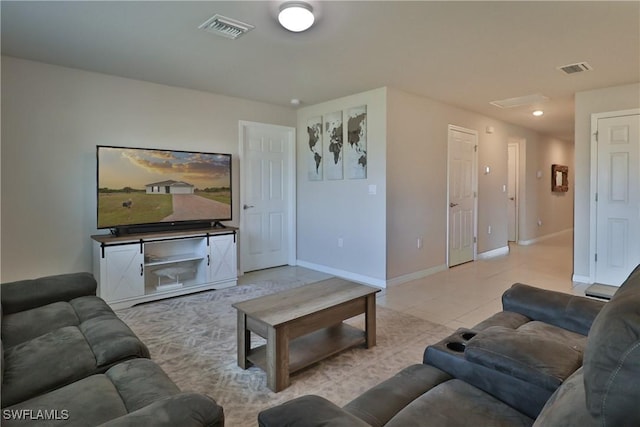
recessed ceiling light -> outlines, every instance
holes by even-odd
[[[288,30],[294,32],[301,32],[306,30],[312,26],[315,20],[312,7],[308,3],[295,1],[293,2],[287,2],[281,5],[278,19],[281,25]]]
[[[536,110],[532,112],[533,115],[537,117],[541,116],[545,113],[541,110]]]

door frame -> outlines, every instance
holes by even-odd
[[[450,268],[449,262],[450,248],[450,212],[451,210],[449,206],[450,202],[450,160],[451,152],[450,148],[451,140],[451,131],[457,131],[471,134],[475,136],[476,140],[476,147],[479,146],[479,131],[466,128],[455,125],[449,124],[447,128],[447,166],[446,170],[447,178],[446,193],[447,191],[445,208],[446,212],[446,267]],[[478,203],[478,147],[474,150],[472,169],[472,186],[474,194],[473,236],[473,261],[477,260],[477,253]]]
[[[589,244],[589,283],[595,283],[596,271],[596,265],[595,258],[597,250],[597,244],[596,240],[597,232],[597,206],[596,197],[598,186],[598,148],[597,141],[598,121],[601,119],[636,115],[640,115],[640,108],[634,109],[595,113],[591,114],[591,145],[590,168],[590,221]]]
[[[520,207],[522,196],[520,191],[521,185],[521,174],[520,163],[521,165],[520,157],[521,145],[524,139],[520,138],[510,137],[507,141],[507,149],[511,146],[515,146],[516,150],[515,155],[516,155],[515,162],[515,192],[516,196],[515,211],[515,239],[513,243],[518,244],[519,239],[520,219]],[[509,162],[507,165],[507,173],[509,173]]]
[[[289,265],[296,265],[296,244],[297,240],[296,231],[296,203],[296,128],[287,126],[276,125],[251,121],[239,120],[239,143],[238,151],[240,191],[237,207],[239,214],[239,233],[241,237],[245,224],[244,212],[242,207],[245,203],[244,195],[246,194],[246,181],[244,163],[245,157],[244,148],[245,128],[256,128],[284,130],[289,132],[289,140],[287,146],[287,155],[289,163],[288,178],[289,190],[287,195],[289,202],[287,209],[289,221],[286,227],[288,233],[289,239],[288,245],[289,251],[287,258]],[[244,275],[242,238],[240,238],[238,244],[238,270],[239,275]]]

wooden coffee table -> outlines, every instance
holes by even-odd
[[[237,311],[238,355],[238,365],[245,370],[253,364],[263,369],[267,374],[267,386],[276,393],[288,387],[290,374],[348,348],[363,344],[368,348],[375,345],[376,314],[375,295],[380,289],[358,284],[338,278],[333,278],[281,292],[233,304]],[[342,321],[363,313],[365,314],[365,330],[360,330]],[[266,345],[251,349],[251,331],[266,339]]]

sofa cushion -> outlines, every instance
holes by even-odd
[[[141,408],[157,400],[181,392],[178,388],[161,369],[159,366],[149,360],[141,359],[135,362],[130,362],[118,364],[106,371],[105,375],[117,389],[126,406],[128,412],[132,412]]]
[[[272,408],[262,411],[258,415],[258,423],[260,427],[318,427],[322,426],[329,427],[370,427],[369,425],[357,417],[345,411],[328,400],[316,395],[306,395],[294,399]]]
[[[96,366],[99,368],[105,368],[117,361],[124,360],[136,357],[149,357],[149,353],[146,347],[136,336],[127,325],[114,315],[93,318],[81,323],[78,327],[83,334],[86,340],[90,345],[96,360]]]
[[[498,326],[492,327],[480,332],[468,342],[464,354],[466,360],[498,371],[539,386],[553,392],[561,383],[581,366],[583,352],[584,338],[577,335],[572,339],[566,338],[572,333],[550,325],[545,325],[540,322],[531,322],[515,330]]]
[[[196,393],[182,392],[154,402],[138,410],[100,425],[99,427],[138,427],[142,426],[165,427],[224,427],[224,415],[223,408],[217,404],[214,400],[203,394]]]
[[[83,335],[77,327],[71,326],[61,328],[31,340],[6,349],[5,356],[5,368],[1,399],[3,408],[34,396],[67,384],[94,373],[96,366],[95,356]]]
[[[631,274],[597,316],[591,329],[584,357],[584,370],[587,406],[590,412],[603,425],[613,426],[640,425],[640,407],[639,403],[640,389],[640,381],[638,381],[638,366],[640,366],[640,265]]]
[[[586,409],[583,368],[580,368],[566,380],[563,383],[554,393],[545,405],[534,423],[534,427],[551,426],[557,426],[594,427],[599,425]]]
[[[68,326],[77,326],[80,322],[73,308],[68,302],[57,302],[40,307],[5,315],[2,319],[2,338],[8,347],[27,341],[57,329]]]
[[[111,316],[115,315],[110,306],[101,298],[94,296],[86,296],[73,299],[69,303],[73,308],[80,321],[83,322],[93,318],[105,316],[106,315]]]
[[[56,302],[23,311],[5,315],[2,319],[2,336],[8,347],[31,339],[57,329],[67,326],[75,326],[94,318],[107,316],[116,319],[114,312],[101,298],[94,296],[83,296],[67,302]]]
[[[94,296],[84,296],[65,302],[57,302],[20,312],[5,315],[2,322],[2,340],[12,344],[6,348],[3,380],[2,399],[3,407],[65,385],[72,381],[97,373],[101,373],[116,363],[128,359],[142,357],[149,357],[148,349],[136,336],[126,324],[122,322],[103,300]]]
[[[497,313],[496,313],[483,321],[474,326],[471,330],[476,331],[481,331],[493,326],[501,326],[516,329],[526,323],[531,321],[531,319],[519,313],[507,311],[502,311]]]
[[[23,410],[27,413],[36,414],[54,410],[59,411],[55,414],[58,419],[48,420],[46,426],[94,426],[105,422],[115,417],[126,415],[126,407],[114,385],[103,375],[93,375],[46,394],[17,404],[3,410],[4,414],[19,413]],[[17,419],[5,420],[2,426],[11,426],[28,425],[27,419],[23,422]]]
[[[96,295],[97,284],[95,279],[91,273],[72,273],[43,277],[30,280],[24,280],[2,284],[0,294],[3,315],[23,311],[56,302],[67,301],[83,296],[92,295]]]
[[[603,306],[603,302],[559,292],[537,288],[519,283],[517,283],[503,293],[502,300],[504,310],[520,313],[532,319],[551,324],[583,335],[587,335],[594,319]]]
[[[41,421],[37,425],[74,427],[75,426],[95,426],[120,420],[116,425],[128,426],[159,425],[159,421],[166,422],[174,426],[223,426],[218,422],[223,420],[222,408],[206,396],[181,393],[175,385],[155,363],[147,359],[135,359],[116,365],[103,374],[92,375],[56,390],[3,409],[3,415],[25,413],[35,414],[55,410],[58,419],[49,420],[45,423]],[[5,417],[2,426],[34,425],[32,420],[22,421]]]
[[[416,427],[430,425],[441,427],[486,426],[499,427],[516,426],[523,427],[533,425],[533,420],[484,392],[458,379],[453,379],[440,384],[430,390],[416,399],[408,405],[387,423],[385,427]]]

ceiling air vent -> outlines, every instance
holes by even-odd
[[[584,62],[579,62],[581,63],[570,64],[558,67],[556,68],[559,70],[563,72],[568,75],[587,71],[591,71],[593,69],[588,63]]]
[[[203,23],[197,28],[231,39],[236,39],[256,27],[253,26],[240,21],[217,14],[216,14]]]

